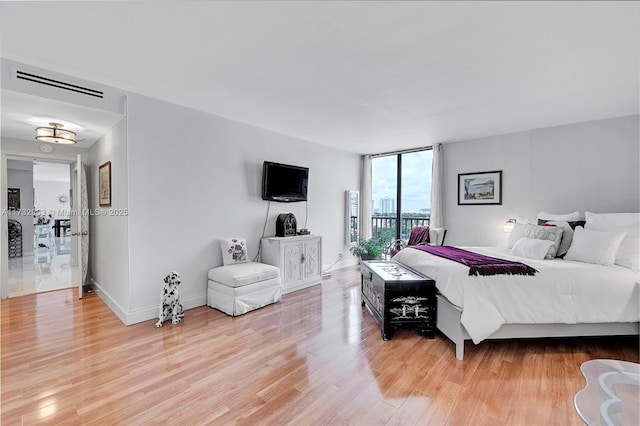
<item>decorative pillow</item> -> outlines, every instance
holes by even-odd
[[[624,229],[635,227],[640,227],[640,213],[612,213],[598,214],[590,212],[585,212],[586,224],[585,229],[605,230]]]
[[[549,220],[560,221],[564,221],[568,222],[584,220],[582,215],[577,211],[571,213],[565,214],[557,214],[549,213],[541,210],[538,214],[537,219]]]
[[[546,220],[538,219],[538,225],[543,226],[556,226],[562,228],[562,236],[561,241],[556,254],[556,257],[563,257],[566,253],[570,247],[574,232],[572,227],[570,226],[569,222],[564,221]]]
[[[507,248],[512,249],[515,243],[520,239],[525,237],[525,234],[529,224],[525,224],[516,222],[512,231],[509,236],[507,243]]]
[[[588,230],[578,226],[575,230],[572,244],[564,258],[566,260],[572,260],[609,266],[613,265],[616,257],[616,254],[621,243],[626,236],[626,232],[613,232]]]
[[[545,259],[551,259],[555,258],[561,242],[563,230],[562,228],[554,226],[540,226],[532,224],[528,224],[524,236],[528,238],[553,241],[553,245],[549,247],[547,254],[545,255]]]
[[[246,240],[242,238],[227,238],[219,240],[222,253],[223,264],[224,266],[246,262],[250,262],[248,255]]]
[[[555,220],[551,220],[538,218],[538,225],[544,226],[545,225],[557,226],[563,228],[563,233],[562,238],[556,257],[563,257],[566,253],[571,244],[573,236],[574,230],[577,226],[584,226],[586,221],[573,221],[571,222]]]
[[[526,237],[518,240],[514,245],[512,251],[512,255],[538,260],[544,259],[554,242],[550,240],[543,240],[527,238]]]
[[[585,220],[571,221],[563,221],[551,219],[546,219],[538,218],[538,225],[543,225],[547,223],[553,222],[557,222],[566,223],[570,226],[571,230],[576,230],[574,229],[578,226],[585,226],[586,222]]]

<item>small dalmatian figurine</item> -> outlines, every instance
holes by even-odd
[[[172,272],[163,279],[165,284],[161,296],[161,303],[159,309],[159,319],[155,326],[158,327],[163,327],[163,322],[171,318],[172,320],[172,324],[179,324],[184,316],[183,307],[179,299],[178,285],[181,283],[180,276],[177,272]]]

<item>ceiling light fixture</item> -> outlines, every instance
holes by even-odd
[[[72,144],[76,143],[76,133],[71,131],[62,129],[63,125],[55,122],[52,122],[48,125],[52,127],[40,127],[36,128],[36,139],[40,141],[47,142],[62,144]]]

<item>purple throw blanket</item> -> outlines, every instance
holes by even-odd
[[[473,276],[482,275],[484,276],[502,274],[513,275],[534,275],[539,271],[523,263],[491,257],[461,249],[453,246],[438,246],[416,245],[410,247],[469,266],[469,275]]]

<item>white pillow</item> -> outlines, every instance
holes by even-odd
[[[627,234],[620,246],[616,255],[615,264],[626,267],[640,274],[640,214],[636,213],[617,213],[599,214],[586,212],[587,222],[584,228],[592,230],[613,231],[626,232]]]
[[[223,264],[224,266],[241,263],[250,261],[247,248],[246,240],[242,238],[226,238],[220,240],[220,245],[222,254]]]
[[[526,237],[518,240],[514,245],[512,251],[512,255],[538,260],[544,259],[554,242],[550,240],[543,240],[527,238]]]
[[[587,229],[608,230],[623,229],[635,227],[640,227],[640,213],[612,213],[598,214],[590,212],[585,212],[586,223],[585,228]]]
[[[557,214],[549,213],[541,210],[538,214],[537,219],[563,221],[569,222],[583,220],[583,218],[578,211],[566,214]]]
[[[519,239],[524,238],[528,225],[521,223],[515,223],[514,227],[511,232],[508,239],[507,244],[507,248],[512,249],[514,245]]]
[[[541,226],[530,224],[528,224],[524,236],[530,238],[553,241],[553,245],[550,246],[545,257],[547,259],[552,259],[556,257],[561,241],[563,232],[562,228],[553,226]]]
[[[637,228],[630,228],[626,230],[627,234],[620,246],[614,263],[621,266],[627,267],[637,273],[640,273],[640,228],[636,227]],[[622,229],[617,231],[623,231]]]
[[[577,227],[574,231],[573,242],[564,259],[604,265],[609,266],[613,265],[619,248],[621,243],[626,236],[626,232],[614,232],[587,230],[581,227]]]

